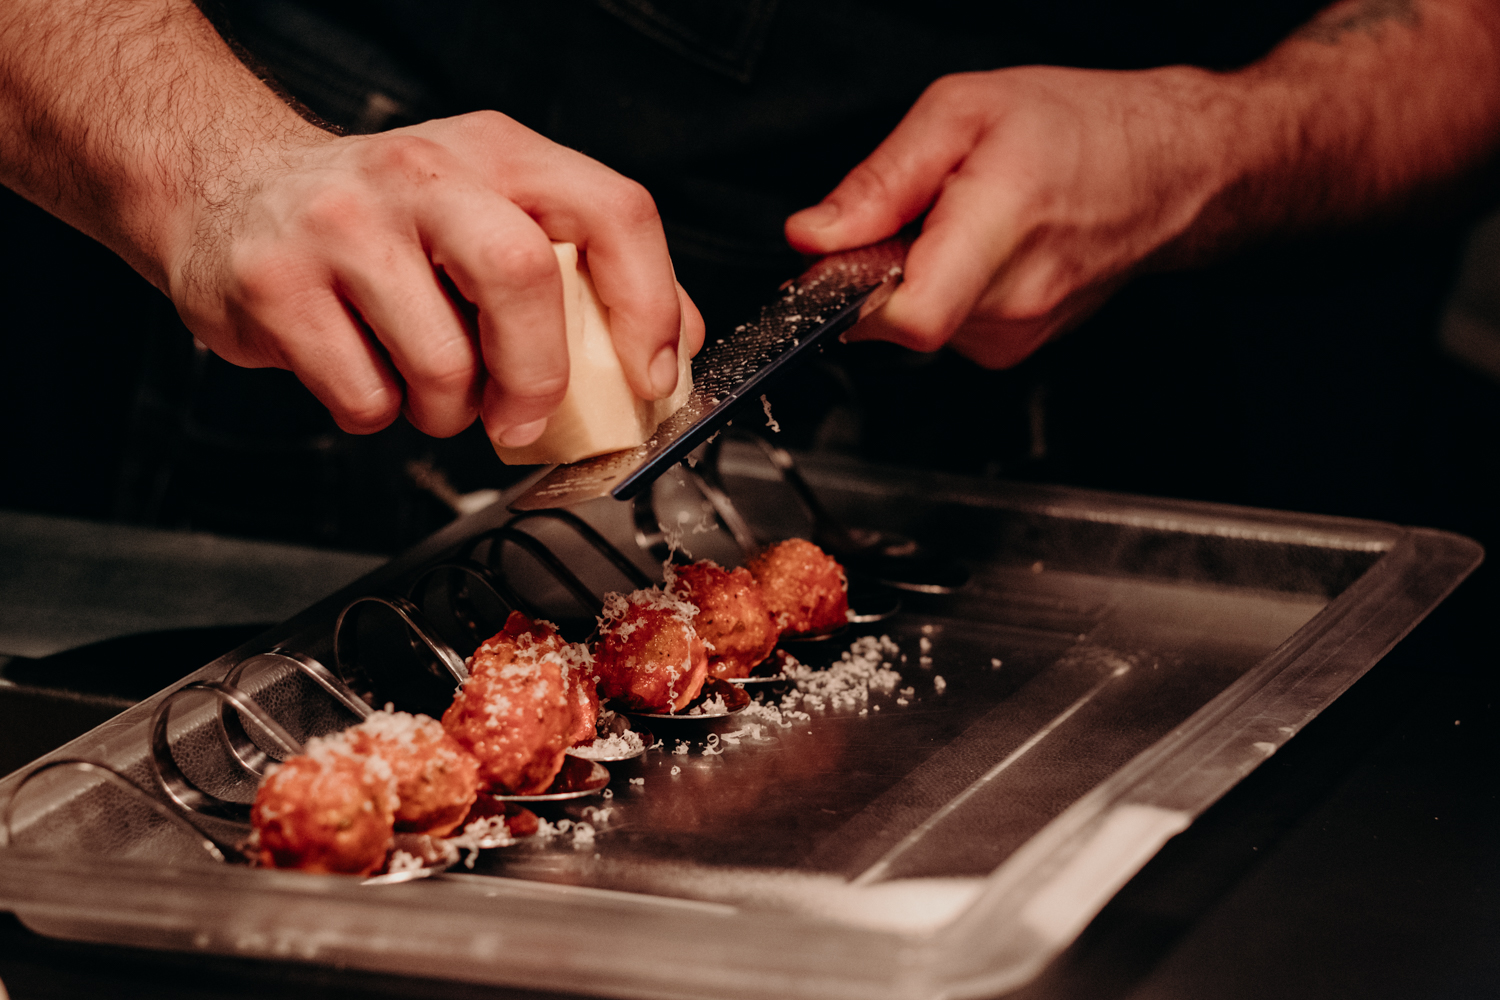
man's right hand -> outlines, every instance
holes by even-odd
[[[676,386],[679,331],[686,329],[691,349],[702,341],[702,321],[675,281],[654,202],[640,185],[495,113],[482,112],[376,135],[327,139],[277,151],[279,163],[257,162],[222,202],[199,206],[184,250],[169,267],[170,291],[188,325],[207,346],[236,365],[288,367],[316,394],[346,431],[370,432],[388,425],[404,407],[414,426],[437,437],[458,433],[480,412],[493,440],[514,448],[536,439],[566,390],[569,368],[563,319],[561,278],[550,241],[573,241],[586,256],[601,298],[609,307],[617,348],[630,384],[642,398],[662,398]]]
[[[480,413],[493,440],[518,447],[537,438],[566,390],[568,371],[560,276],[550,241],[577,243],[609,314],[624,373],[638,396],[662,399],[676,387],[678,339],[692,352],[702,343],[702,321],[675,279],[654,202],[640,185],[495,113],[478,113],[371,136],[336,137],[303,121],[238,61],[189,0],[14,0],[0,8],[0,136],[0,180],[114,249],[172,298],[193,334],[231,363],[292,369],[350,432],[375,432],[404,410],[419,429],[438,436],[458,433]]]

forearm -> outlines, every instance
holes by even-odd
[[[328,135],[303,120],[242,65],[190,0],[9,0],[0,14],[0,181],[115,250],[158,287],[168,290],[173,257],[201,235],[206,209],[225,202],[256,161],[274,148],[326,140]]]
[[[1419,205],[1482,167],[1500,148],[1500,6],[1486,0],[1350,0],[1333,6],[1259,62],[1237,73],[1205,76],[1201,90],[1203,133],[1214,168],[1205,170],[1204,200],[1192,222],[1157,258],[1172,263],[1190,263],[1259,237],[1296,233],[1395,215]]]

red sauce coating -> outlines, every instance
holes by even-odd
[[[769,547],[749,562],[747,567],[759,584],[766,604],[784,632],[794,634],[825,631],[846,624],[848,610],[847,579],[841,565],[810,541],[794,538]]]
[[[442,725],[452,737],[478,760],[480,777],[486,785],[513,794],[536,794],[546,790],[561,767],[575,727],[576,710],[562,679],[563,661],[549,641],[536,642],[531,635],[510,636],[503,632],[482,645],[470,660],[470,676],[443,717]]]
[[[537,648],[558,655],[564,683],[575,713],[574,727],[570,735],[569,746],[595,739],[600,703],[592,656],[586,646],[567,643],[558,633],[555,625],[544,620],[534,621],[519,611],[512,610],[501,633],[489,640],[489,644],[498,644],[508,640],[515,643],[518,653],[532,643]]]
[[[393,841],[394,812],[398,804],[393,776],[382,761],[358,757],[330,741],[311,740],[308,752],[270,770],[258,789],[252,810],[252,822],[258,838],[259,861],[268,866],[317,872],[368,875],[383,866]]]
[[[694,608],[659,590],[638,590],[628,595],[608,594],[594,655],[601,696],[622,701],[629,708],[643,711],[666,712],[682,710],[700,691],[707,672],[707,652],[692,624]]]
[[[693,620],[695,630],[709,649],[708,674],[723,678],[745,677],[770,654],[776,643],[780,632],[762,596],[760,587],[750,572],[742,567],[729,571],[709,559],[676,569],[670,592],[698,608]]]
[[[597,737],[597,723],[601,707],[598,691],[598,680],[594,672],[594,667],[591,658],[587,668],[564,671],[564,681],[572,701],[574,713],[574,725],[569,734],[569,746],[590,742]]]
[[[357,755],[379,755],[390,766],[399,803],[395,813],[395,830],[441,837],[451,832],[467,814],[480,789],[477,760],[445,732],[440,723],[424,715],[413,716],[406,713],[377,712],[369,719],[344,733],[350,749]]]

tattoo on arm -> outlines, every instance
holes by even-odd
[[[1329,44],[1339,44],[1349,33],[1360,32],[1377,37],[1387,24],[1394,22],[1409,27],[1416,26],[1420,20],[1414,0],[1349,0],[1326,9],[1296,33],[1296,37]]]

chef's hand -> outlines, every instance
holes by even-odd
[[[497,113],[477,113],[370,136],[303,136],[253,160],[226,196],[191,206],[194,218],[179,230],[193,235],[165,262],[172,296],[189,328],[211,349],[236,365],[290,368],[329,409],[343,429],[361,434],[389,425],[403,409],[416,427],[435,436],[455,435],[480,413],[493,440],[518,447],[537,438],[566,390],[569,370],[562,307],[562,283],[551,240],[576,242],[609,312],[621,364],[635,392],[644,398],[663,398],[676,387],[679,332],[692,352],[702,343],[703,321],[675,280],[654,202],[641,186]]]
[[[1056,333],[1076,324],[1098,307],[1148,255],[1183,230],[1207,196],[1211,150],[1180,109],[1209,75],[1188,69],[1129,73],[1027,67],[944,77],[931,85],[887,139],[818,205],[790,217],[785,230],[795,249],[821,254],[882,240],[927,212],[907,260],[903,282],[883,309],[859,325],[849,339],[885,339],[928,352],[948,344],[988,368],[1014,366]]]
[[[1201,264],[1254,239],[1420,211],[1500,155],[1500,7],[1491,0],[1340,0],[1258,61],[1230,74],[1179,67],[1123,72],[1027,67],[941,78],[928,89],[885,142],[823,201],[787,220],[788,239],[800,251],[825,253],[881,240],[927,212],[908,259],[903,286],[851,336],[888,339],[925,351],[949,344],[987,367],[1013,366],[1062,329],[1078,323],[1139,269]]]

